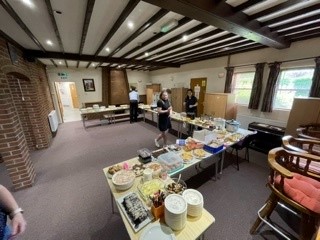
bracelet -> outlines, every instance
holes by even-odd
[[[18,207],[20,208],[18,208],[14,210],[9,214],[9,218],[12,220],[16,214],[21,213],[23,213],[24,212],[22,208]]]

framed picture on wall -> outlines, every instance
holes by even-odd
[[[95,91],[95,89],[94,80],[92,79],[83,79],[83,84],[85,93],[86,92]]]

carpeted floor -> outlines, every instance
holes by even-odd
[[[81,121],[64,123],[60,125],[57,135],[48,149],[33,152],[31,156],[37,175],[34,187],[13,193],[16,199],[25,210],[25,217],[28,223],[27,230],[20,239],[40,240],[103,239],[109,239],[124,240],[129,239],[119,214],[112,214],[109,191],[102,169],[107,166],[117,163],[136,156],[136,150],[144,147],[154,150],[154,139],[158,133],[157,128],[143,122],[132,124],[126,122],[89,128],[85,130]],[[193,168],[183,173],[182,178],[187,181],[188,186],[198,189],[205,196],[205,208],[215,217],[216,223],[206,231],[206,239],[215,240],[278,239],[283,239],[264,225],[256,236],[250,236],[249,230],[256,217],[256,212],[263,204],[269,194],[269,189],[265,187],[268,171],[266,164],[266,156],[250,151],[251,162],[242,162],[238,172],[232,164],[230,155],[226,156],[225,168],[220,179],[216,181],[212,180],[213,167],[209,165],[204,171],[198,173]],[[0,169],[0,180],[2,184],[10,188],[11,184],[3,163]],[[281,215],[275,214],[274,218],[284,226]],[[176,136],[169,135],[169,143],[175,142]],[[294,233],[291,228],[287,227],[288,231]]]

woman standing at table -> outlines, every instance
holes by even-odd
[[[187,91],[187,95],[183,104],[184,104],[186,113],[189,118],[193,120],[196,117],[197,113],[198,100],[197,99],[193,94],[193,90],[192,89],[188,89]],[[189,124],[189,126],[188,135],[192,136],[193,129],[192,125]]]
[[[156,147],[160,147],[159,141],[162,137],[164,145],[164,146],[167,145],[167,136],[166,136],[171,126],[170,114],[172,113],[172,108],[170,103],[168,99],[168,94],[167,90],[162,90],[159,96],[159,99],[157,103],[158,121],[158,127],[161,132],[155,140],[155,143]]]

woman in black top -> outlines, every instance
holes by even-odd
[[[168,93],[166,90],[162,90],[160,94],[159,99],[157,103],[158,121],[158,127],[161,132],[155,140],[155,143],[156,147],[160,147],[159,141],[162,137],[164,145],[167,145],[167,137],[166,135],[168,131],[171,127],[170,115],[172,112],[172,108],[170,103],[168,99]]]
[[[193,91],[192,89],[188,89],[187,91],[187,95],[185,99],[184,104],[187,116],[188,117],[192,119],[194,119],[196,117],[197,113],[197,109],[198,103],[197,98],[193,95]]]

